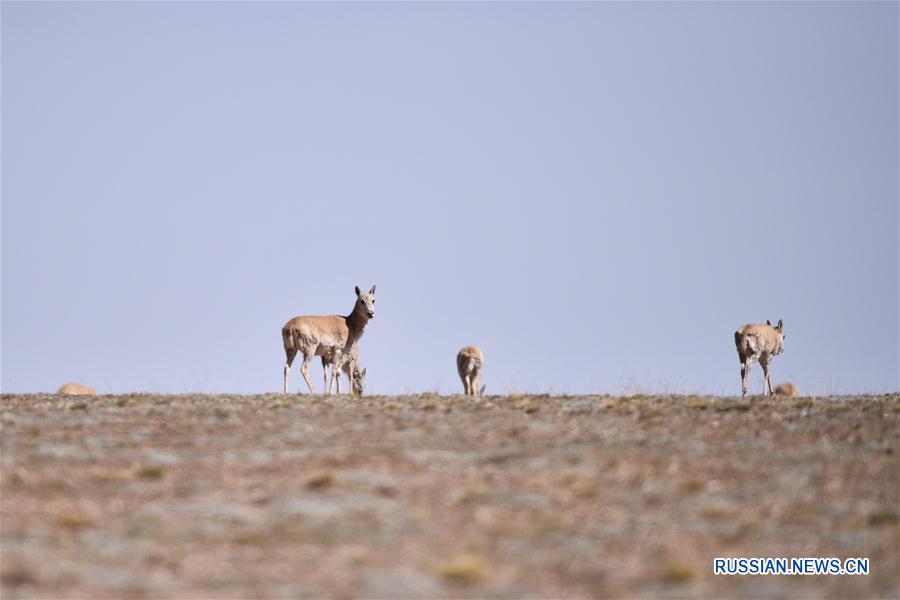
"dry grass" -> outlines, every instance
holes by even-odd
[[[469,553],[456,556],[448,561],[436,565],[435,571],[444,578],[454,583],[465,584],[473,584],[478,583],[484,580],[488,577],[489,569],[486,562],[482,557]]]
[[[156,479],[160,479],[164,476],[164,472],[163,468],[156,466],[144,466],[137,469],[134,475],[139,478],[152,480]]]
[[[710,405],[708,401],[701,398],[691,398],[688,404],[689,407],[693,409],[706,410]]]
[[[695,576],[694,570],[689,566],[683,563],[676,561],[667,561],[662,566],[660,572],[660,580],[673,583],[685,583],[691,581]]]
[[[900,396],[830,398],[731,398],[696,396],[529,396],[473,398],[424,394],[400,397],[135,395],[98,397],[83,409],[51,395],[1,397],[0,594],[4,598],[409,597],[414,598],[587,597],[891,597],[899,587]],[[713,577],[714,556],[784,556],[869,557],[872,573],[864,577]]]
[[[516,402],[516,407],[521,410],[527,414],[531,414],[537,412],[541,407],[541,402],[536,399],[527,399]]]
[[[334,475],[330,472],[319,472],[308,478],[305,483],[305,487],[309,489],[322,489],[331,486],[334,482]]]
[[[900,521],[900,513],[894,508],[883,508],[869,513],[866,520],[867,524],[871,526],[877,527],[885,525],[897,525]]]
[[[74,530],[88,528],[94,526],[94,521],[85,515],[77,512],[62,513],[57,519],[57,522],[60,527]]]

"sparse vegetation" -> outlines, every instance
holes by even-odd
[[[867,518],[867,522],[870,526],[893,525],[900,523],[900,513],[895,509],[887,508],[883,508],[870,513]]]
[[[752,405],[751,401],[741,400],[730,400],[728,401],[723,401],[716,404],[715,410],[719,412],[738,411],[748,411],[752,409]]]
[[[693,398],[689,401],[688,406],[693,409],[705,410],[710,407],[709,402],[701,398]]]
[[[137,469],[136,476],[143,479],[162,479],[164,472],[162,468],[158,466],[145,466]]]
[[[445,598],[520,597],[758,597],[760,579],[713,577],[711,559],[716,556],[757,556],[802,539],[805,556],[869,557],[875,567],[867,577],[768,578],[764,594],[776,597],[888,597],[896,590],[900,455],[895,448],[900,432],[899,396],[792,398],[679,396],[492,396],[485,400],[428,393],[403,397],[134,395],[91,398],[89,410],[70,410],[72,400],[46,395],[1,397],[1,597],[210,597],[382,597],[386,595]]]
[[[676,561],[667,561],[662,565],[660,578],[664,581],[675,583],[685,583],[691,581],[695,576],[694,570],[686,564]]]
[[[91,480],[98,482],[112,482],[125,481],[133,478],[133,473],[126,469],[99,468],[94,470],[91,474]]]
[[[308,478],[305,483],[305,487],[309,489],[322,489],[331,486],[334,482],[334,476],[329,472],[319,472]]]
[[[62,527],[68,529],[81,529],[90,527],[94,525],[93,521],[83,514],[75,512],[70,512],[59,515],[58,524]]]
[[[486,578],[488,574],[488,566],[484,559],[475,554],[470,553],[466,553],[457,556],[446,562],[437,565],[436,570],[441,576],[455,583],[464,584],[472,584],[480,582]]]
[[[679,492],[686,494],[695,494],[703,490],[705,486],[704,482],[700,480],[696,479],[688,479],[680,482],[679,487]]]
[[[531,414],[536,412],[541,409],[541,404],[538,400],[530,399],[518,403],[517,408],[523,411],[527,414]]]
[[[732,519],[737,516],[737,512],[734,507],[726,504],[718,503],[712,503],[701,506],[698,511],[701,516],[708,519]]]

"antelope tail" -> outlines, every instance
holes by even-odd
[[[742,359],[757,352],[759,348],[759,342],[754,335],[742,335],[739,331],[735,331],[735,342],[738,353]]]
[[[482,361],[476,357],[467,356],[463,354],[459,354],[457,357],[457,363],[458,371],[461,376],[472,372],[478,370],[482,367]]]
[[[458,373],[462,376],[467,372],[468,360],[466,356],[462,354],[457,354],[457,361]]]
[[[295,338],[293,329],[285,327],[282,331],[283,340],[285,348],[290,349],[296,349]]]

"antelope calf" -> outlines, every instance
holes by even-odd
[[[480,381],[483,369],[484,360],[482,351],[478,347],[472,346],[466,346],[459,351],[457,355],[457,367],[458,373],[463,383],[466,395],[478,396],[483,395],[484,389],[484,385],[479,389],[478,385]]]
[[[341,363],[338,368],[346,374],[350,382],[350,393],[361,396],[364,392],[366,373],[366,369],[359,370],[359,349],[356,345],[347,352],[342,355]],[[323,355],[321,360],[325,374],[325,384],[330,394],[331,388],[328,379],[328,366],[331,365],[332,371],[336,368],[334,364],[334,354],[327,356]],[[336,380],[337,386],[336,393],[340,395],[340,374]]]
[[[353,309],[349,316],[332,315],[328,316],[298,316],[288,321],[282,328],[282,336],[286,357],[286,363],[284,367],[284,394],[288,392],[288,378],[291,365],[298,352],[303,354],[301,373],[308,386],[310,394],[314,393],[314,388],[308,373],[308,364],[311,357],[316,356],[330,357],[328,363],[332,365],[331,381],[339,376],[340,370],[334,365],[342,365],[343,353],[351,351],[363,334],[368,321],[374,317],[375,288],[374,284],[368,293],[361,293],[359,286],[355,287],[356,301]],[[325,380],[328,381],[327,366],[323,360],[323,366],[326,370]],[[326,385],[325,393],[329,393],[331,385]]]
[[[773,327],[769,321],[764,324],[747,324],[735,331],[734,338],[741,365],[742,389],[742,395],[747,396],[750,370],[754,362],[759,361],[764,371],[764,395],[772,395],[772,389],[769,371],[769,365],[773,357],[782,353],[784,348],[783,320],[779,320],[777,325]]]
[[[56,393],[58,395],[96,395],[96,389],[77,383],[67,383],[60,387]]]
[[[351,372],[348,373],[351,379],[351,393],[361,396],[364,394],[365,384],[367,373],[367,369],[363,368],[360,372],[358,364],[354,367],[353,367]]]

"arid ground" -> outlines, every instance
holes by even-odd
[[[2,598],[359,598],[768,597],[897,598],[900,591],[900,396],[751,399],[685,396],[490,397],[480,400],[442,396],[366,397],[137,395],[66,398],[49,395],[3,395],[2,400],[2,536]],[[859,557],[871,559],[869,576],[713,576],[713,557]]]

